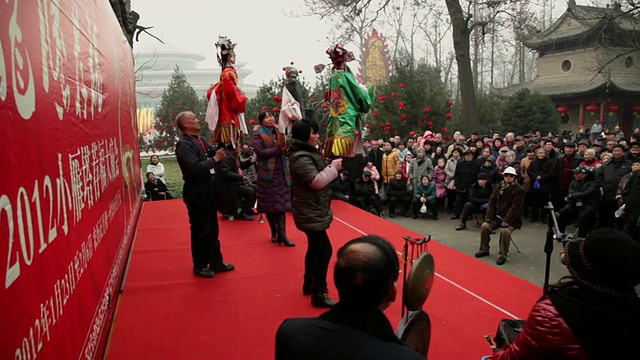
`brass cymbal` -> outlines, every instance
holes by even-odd
[[[403,298],[404,304],[408,309],[410,311],[416,311],[422,308],[428,297],[432,287],[435,275],[435,265],[433,257],[430,253],[424,252],[413,263],[404,289]]]

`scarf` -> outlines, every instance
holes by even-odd
[[[503,195],[503,193],[511,188],[516,182],[514,181],[510,183],[505,182],[507,181],[502,181],[501,186],[499,192],[500,195]]]
[[[260,159],[258,170],[258,178],[262,180],[272,181],[276,165],[276,161],[281,161],[284,174],[287,185],[291,185],[291,178],[288,166],[286,156],[275,156],[262,159]],[[264,144],[265,148],[280,147],[284,147],[284,136],[274,127],[270,129],[262,125],[258,131]]]

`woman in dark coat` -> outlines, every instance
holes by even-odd
[[[266,215],[271,231],[271,242],[290,246],[296,246],[286,236],[286,213],[292,209],[290,188],[291,182],[285,151],[286,147],[284,135],[276,128],[274,116],[269,112],[261,111],[258,116],[261,127],[254,132],[252,144],[258,159],[257,200],[257,211]]]
[[[532,204],[531,205],[531,222],[537,221],[539,213],[549,200],[549,195],[551,190],[552,182],[556,181],[555,166],[549,158],[547,150],[543,148],[538,148],[536,151],[536,156],[527,170],[531,183]],[[542,215],[543,223],[546,223],[547,216]],[[539,186],[534,184],[537,182]]]
[[[291,138],[287,139],[287,151],[292,181],[293,203],[293,216],[296,227],[306,234],[308,247],[305,256],[305,264],[303,294],[311,296],[311,305],[317,307],[331,307],[336,303],[327,296],[327,272],[332,253],[331,243],[326,231],[332,222],[333,216],[330,206],[332,198],[331,183],[338,176],[338,172],[342,167],[342,159],[334,159],[330,165],[326,166],[324,160],[317,147],[319,137],[317,123],[307,120],[301,120],[294,123],[292,129]]]

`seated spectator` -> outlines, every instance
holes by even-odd
[[[477,175],[477,182],[471,187],[468,201],[464,204],[461,216],[461,224],[454,229],[459,230],[466,229],[466,223],[471,217],[475,213],[482,211],[486,211],[488,207],[488,203],[494,187],[488,182],[488,177],[486,173],[482,172]]]
[[[257,171],[257,156],[253,150],[247,142],[241,145],[241,150],[238,155],[240,162],[240,166],[243,170],[243,175],[247,177],[249,184],[255,184],[258,178]]]
[[[168,190],[166,185],[160,180],[156,178],[154,172],[149,172],[146,174],[147,180],[145,184],[145,190],[148,196],[152,201],[161,200],[173,199]]]
[[[219,211],[226,216],[237,216],[237,219],[251,221],[255,219],[250,215],[257,215],[258,213],[252,209],[256,201],[256,186],[249,183],[249,179],[241,173],[242,169],[239,169],[239,163],[238,153],[241,148],[234,148],[229,145],[225,151],[225,158],[221,160],[218,168],[219,170],[215,174],[217,202]],[[240,199],[241,205],[241,209],[238,211],[238,199]],[[254,165],[248,162],[244,165]]]
[[[386,190],[387,198],[389,205],[389,217],[394,218],[397,205],[399,204],[403,206],[403,210],[402,212],[405,217],[409,217],[409,209],[411,202],[412,196],[407,187],[407,180],[404,176],[402,170],[398,170],[395,174],[395,178],[389,182]]]
[[[332,199],[336,200],[340,200],[346,202],[350,202],[351,188],[351,184],[348,179],[349,173],[344,169],[339,172],[338,178],[332,182],[331,186],[332,194]]]
[[[499,175],[499,170],[495,163],[495,157],[492,155],[488,157],[480,167],[480,172],[484,172],[487,176],[489,184],[493,187],[501,180],[501,175]]]
[[[586,239],[567,242],[561,255],[562,262],[568,269],[571,275],[561,279],[559,283],[550,287],[548,293],[534,305],[522,331],[512,343],[508,346],[498,337],[492,360],[527,359],[608,359],[629,360],[638,358],[638,347],[637,343],[640,338],[640,300],[634,288],[640,284],[640,245],[623,233],[612,229],[598,229],[589,234]]]
[[[368,170],[364,170],[361,178],[356,182],[355,187],[356,196],[353,200],[354,205],[371,212],[379,216],[383,216],[381,201],[379,193],[378,183],[373,180],[373,174]]]
[[[434,220],[438,220],[438,210],[436,202],[436,194],[435,187],[430,181],[429,176],[423,175],[414,190],[414,196],[412,202],[412,218],[416,220],[418,212],[424,204],[428,210],[429,208],[432,212],[432,217]]]
[[[567,197],[565,198],[566,204],[560,211],[557,219],[559,230],[564,233],[567,224],[574,218],[578,217],[578,237],[584,238],[592,227],[596,220],[596,215],[598,207],[598,201],[600,194],[599,188],[592,171],[588,166],[580,166],[573,170],[574,178],[570,183]]]
[[[316,318],[287,318],[276,331],[275,360],[371,359],[424,360],[423,356],[413,350],[399,340],[383,311],[396,300],[399,263],[394,247],[385,240],[375,235],[368,235],[350,241],[338,250],[334,273],[334,281],[341,300],[330,310]]]
[[[165,170],[165,169],[164,165],[160,162],[159,157],[158,155],[152,155],[150,159],[150,163],[147,167],[147,172],[153,172],[155,176],[155,178],[161,181],[166,184],[164,176]]]

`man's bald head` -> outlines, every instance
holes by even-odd
[[[334,280],[340,296],[340,302],[354,306],[369,307],[377,307],[383,303],[397,280],[399,271],[399,263],[397,255],[393,246],[380,236],[369,235],[352,240],[346,244],[338,251],[337,260],[334,271]]]
[[[196,117],[194,113],[190,111],[183,111],[178,114],[175,119],[175,122],[178,128],[182,131],[184,131],[186,127],[186,121],[191,118],[195,118]]]

